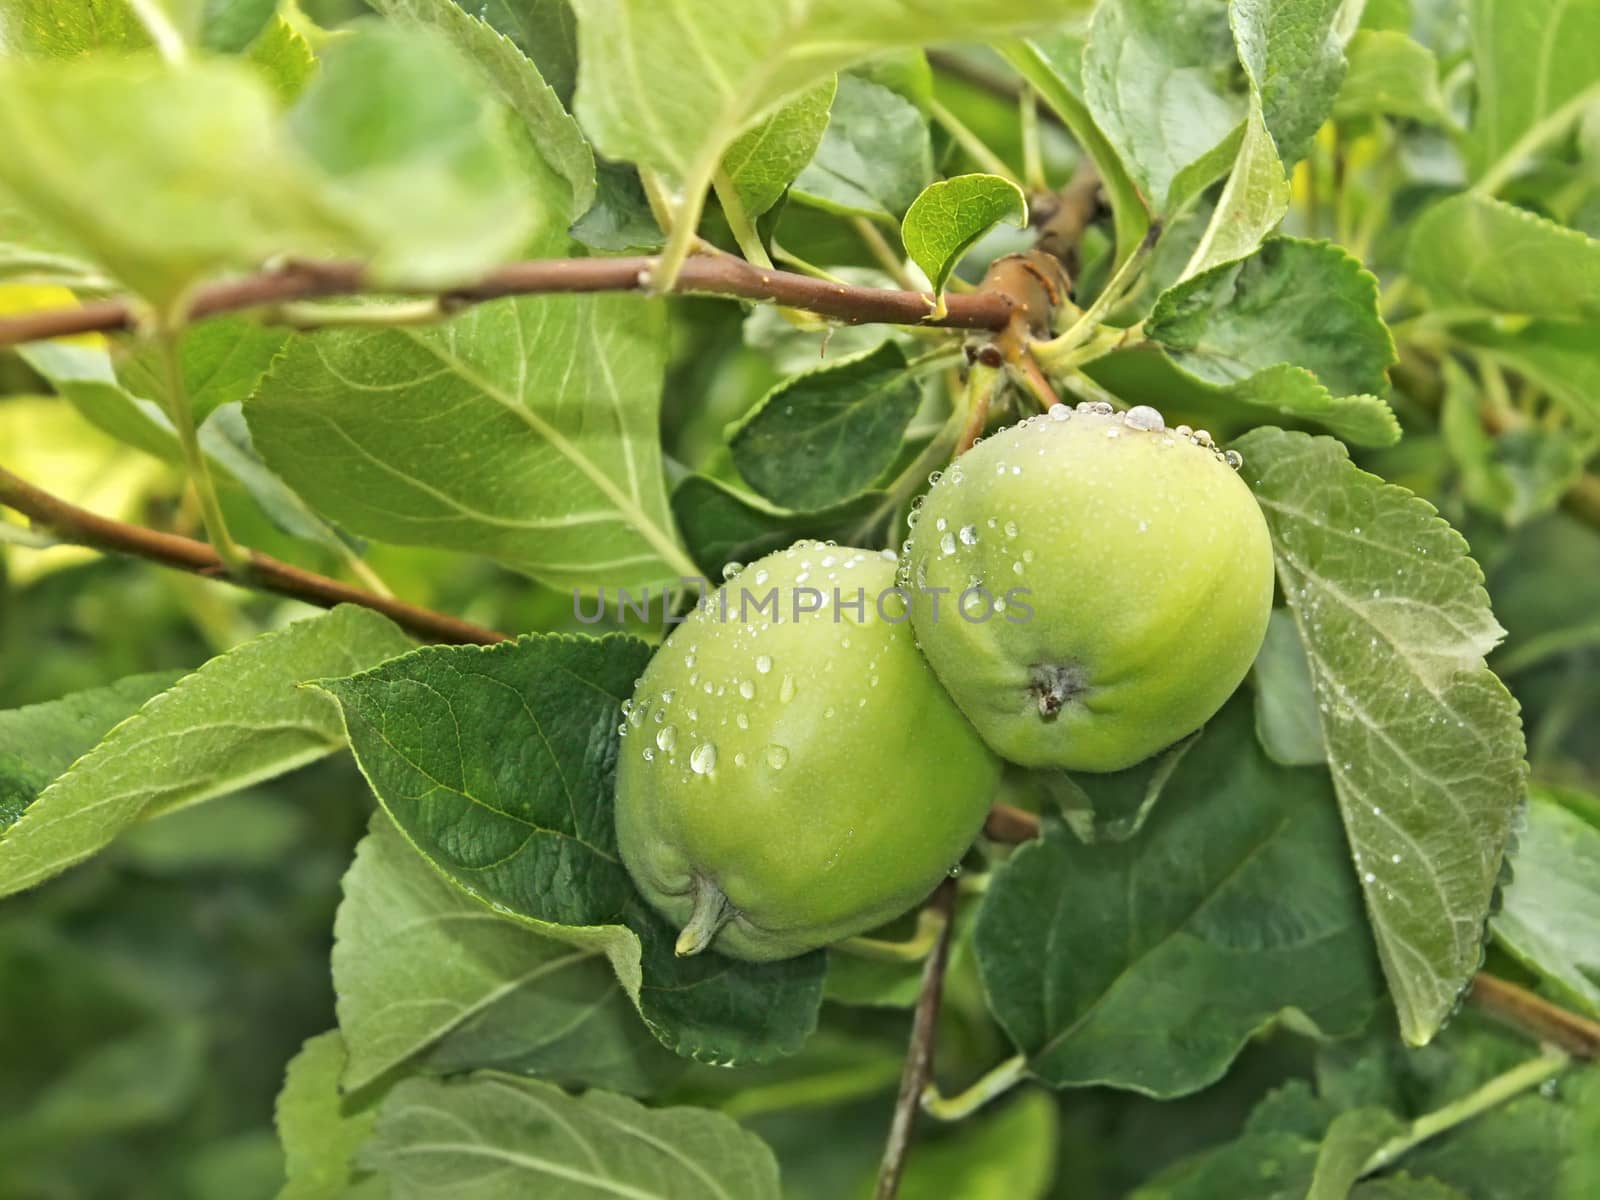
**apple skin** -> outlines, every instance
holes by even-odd
[[[1002,767],[917,653],[904,599],[894,594],[896,564],[882,552],[802,542],[751,564],[669,636],[637,684],[619,751],[615,825],[622,859],[647,901],[683,931],[680,954],[707,948],[752,962],[791,957],[880,925],[922,901],[970,847],[987,814]],[[793,620],[797,586],[829,593],[827,607]],[[865,592],[865,617],[831,600],[836,587],[849,602],[859,588]],[[776,588],[781,621],[752,605]],[[748,593],[747,620],[739,620],[740,592]],[[725,596],[730,620],[720,619]]]
[[[1274,593],[1274,562],[1268,527],[1251,491],[1206,435],[1166,429],[1157,411],[1143,407],[1116,414],[1107,403],[1054,408],[979,443],[938,479],[921,506],[902,567],[920,645],[943,684],[993,749],[1005,759],[1028,767],[1107,772],[1134,765],[1205,724],[1243,680],[1264,639]],[[957,613],[958,595],[978,582],[1006,606],[981,624]],[[986,599],[973,594],[966,605],[973,618],[989,610]],[[950,588],[943,597],[921,589]]]

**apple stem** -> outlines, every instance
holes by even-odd
[[[696,876],[694,886],[694,902],[690,918],[681,931],[675,945],[675,953],[680,957],[696,955],[707,949],[725,924],[733,915],[733,909],[726,896],[714,882],[702,876]]]

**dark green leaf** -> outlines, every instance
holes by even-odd
[[[818,368],[777,385],[728,435],[735,466],[756,491],[774,503],[796,510],[820,510],[853,499],[873,484],[896,459],[907,428],[921,401],[921,390],[898,344],[889,342],[863,355]]]
[[[1045,786],[1062,811],[1063,819],[1083,843],[1124,841],[1138,834],[1179,764],[1198,739],[1197,732],[1142,763],[1125,770],[1102,774],[1054,772],[1040,772]]]
[[[631,639],[532,635],[491,648],[432,646],[359,675],[322,682],[341,703],[357,759],[382,804],[416,848],[459,887],[503,915],[523,919],[539,934],[604,953],[657,1038],[686,1056],[719,1063],[760,1061],[796,1049],[815,1023],[825,963],[822,955],[754,965],[711,954],[679,959],[672,951],[676,933],[639,898],[616,851],[612,806],[621,704],[649,657],[649,646]]]
[[[1251,1035],[1279,1019],[1334,1035],[1360,1028],[1381,988],[1356,886],[1324,776],[1272,765],[1254,742],[1248,703],[1238,699],[1219,714],[1184,758],[1138,838],[1120,843],[1084,847],[1051,821],[1041,841],[1025,845],[995,873],[980,910],[975,946],[991,1008],[1039,1078],[1060,1087],[1105,1083],[1163,1098],[1191,1092],[1220,1077]]]
[[[1246,473],[1272,529],[1279,578],[1309,659],[1333,780],[1404,1038],[1423,1045],[1438,1031],[1481,961],[1483,932],[1524,782],[1524,744],[1515,702],[1482,660],[1503,634],[1491,615],[1480,571],[1459,535],[1416,496],[1356,469],[1336,441],[1262,427],[1239,441]]]

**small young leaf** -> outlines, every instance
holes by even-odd
[[[1523,739],[1516,703],[1482,660],[1502,635],[1464,541],[1424,502],[1355,468],[1338,442],[1261,427],[1236,443],[1273,534],[1279,577],[1310,662],[1334,784],[1403,1035],[1413,1045],[1425,1044],[1439,1030],[1481,960],[1483,932],[1524,784]]]
[[[1449,198],[1431,208],[1417,221],[1410,238],[1407,257],[1409,273],[1430,291],[1436,304],[1486,308],[1493,311],[1558,321],[1600,321],[1600,241],[1500,201],[1469,193]]]
[[[644,1095],[684,1067],[652,1038],[598,947],[584,947],[539,936],[525,925],[494,914],[451,883],[410,846],[388,817],[377,814],[343,883],[344,897],[336,921],[332,964],[340,1026],[349,1055],[340,1077],[344,1088],[359,1090],[405,1062],[417,1062],[429,1071],[446,1074],[487,1067],[547,1078],[569,1085],[604,1087]]]
[[[1273,409],[1287,416],[1320,422],[1356,443],[1384,445],[1397,440],[1401,431],[1391,411],[1373,394],[1387,391],[1386,371],[1396,360],[1393,341],[1378,313],[1377,281],[1359,262],[1331,244],[1276,237],[1247,259],[1217,267],[1163,292],[1146,324],[1147,335],[1164,346],[1178,367],[1219,396]]]
[[[1027,200],[1020,187],[1006,179],[986,174],[969,174],[934,183],[924,190],[907,210],[902,226],[902,237],[909,256],[920,267],[937,292],[942,293],[949,277],[972,244],[1000,223],[1027,226]]]
[[[814,155],[795,180],[791,195],[796,200],[841,214],[898,219],[932,179],[932,152],[927,119],[917,106],[893,91],[856,73],[840,75],[827,129]]]
[[[640,899],[616,851],[612,807],[621,705],[651,653],[644,643],[615,635],[601,639],[531,635],[496,647],[428,647],[358,675],[321,682],[341,703],[355,756],[381,803],[414,846],[458,887],[503,915],[523,920],[538,934],[604,953],[657,1039],[687,1057],[727,1064],[761,1061],[796,1050],[815,1025],[825,963],[820,953],[774,963],[744,963],[712,953],[681,959],[672,950],[677,932]]]
[[[1253,103],[1242,135],[1234,165],[1200,241],[1183,272],[1184,281],[1215,267],[1254,253],[1288,210],[1291,189],[1283,163],[1264,123],[1258,105]]]
[[[169,687],[182,675],[178,672],[157,672],[130,676],[107,686],[69,694],[61,699],[0,712],[0,834],[16,821],[41,790],[102,740],[113,727],[130,716],[151,697]]]
[[[0,43],[8,56],[66,59],[99,51],[127,52],[149,49],[149,32],[125,0],[10,0],[0,8]]]
[[[831,78],[800,93],[740,136],[726,152],[721,166],[733,186],[746,216],[753,220],[773,206],[817,151],[830,120],[829,114],[835,93],[835,81]]]
[[[275,1103],[275,1122],[285,1157],[287,1180],[277,1200],[336,1200],[349,1194],[354,1155],[371,1134],[377,1115],[372,1096],[355,1102],[346,1099],[341,1086],[346,1064],[346,1045],[338,1029],[308,1039],[287,1067],[285,1081]]]
[[[774,503],[795,510],[819,510],[848,501],[872,485],[897,458],[907,426],[921,402],[921,390],[898,343],[888,342],[854,359],[838,361],[784,381],[771,391],[730,431],[729,442],[737,469],[756,491]]]
[[[1533,792],[1512,862],[1514,879],[1505,892],[1503,906],[1491,922],[1496,941],[1528,968],[1542,977],[1559,993],[1562,1001],[1600,1019],[1600,831],[1561,804],[1555,794],[1538,788]]]
[[[315,72],[316,64],[315,55],[305,37],[291,24],[280,15],[274,15],[264,31],[250,44],[243,57],[258,69],[284,105],[290,105],[297,100]]]
[[[386,541],[482,553],[558,587],[639,586],[696,573],[677,542],[667,501],[657,425],[665,352],[665,315],[659,304],[626,295],[510,299],[477,306],[442,327],[374,331],[335,330],[293,340],[244,409],[258,451],[272,468],[319,511],[352,531]]]
[[[1248,703],[1240,697],[1222,711],[1184,758],[1138,837],[1117,844],[1079,845],[1060,824],[1048,821],[1042,840],[1025,845],[997,870],[983,900],[975,935],[977,958],[992,1011],[1027,1058],[1030,1072],[1054,1086],[1111,1085],[1162,1098],[1186,1094],[1220,1077],[1251,1035],[1286,1013],[1330,1035],[1353,1031],[1366,1020],[1381,988],[1377,967],[1325,777],[1269,763],[1254,741]]]
[[[462,1180],[474,1180],[472,1195],[480,1200],[586,1195],[692,1200],[720,1197],[742,1200],[779,1200],[778,1166],[769,1148],[725,1115],[694,1108],[648,1109],[626,1098],[596,1090],[577,1099],[548,1084],[486,1072],[446,1081],[409,1079],[396,1086],[380,1107],[375,1134],[357,1160],[388,1182],[393,1200],[429,1200],[461,1192]]]
[[[368,610],[346,606],[255,639],[213,660],[146,704],[44,790],[0,840],[0,897],[34,886],[101,849],[129,825],[284,773],[339,749],[344,744],[335,705],[300,683],[334,672],[362,669],[404,652],[411,643],[390,621]]]

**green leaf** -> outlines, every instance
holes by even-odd
[[[665,238],[652,212],[637,171],[629,166],[599,162],[597,166],[597,195],[594,203],[570,230],[571,236],[582,244],[594,249],[618,253],[644,253],[660,249]]]
[[[196,423],[202,422],[219,407],[244,401],[253,391],[289,338],[288,332],[242,316],[225,316],[198,323],[184,332],[181,349],[181,365],[185,388]],[[171,400],[158,347],[153,340],[138,343],[134,354],[116,364],[120,381],[134,394],[155,401],[170,411]]]
[[[998,224],[1007,223],[1021,228],[1027,225],[1027,202],[1020,186],[994,175],[970,174],[939,181],[924,189],[906,212],[902,226],[902,237],[909,256],[926,275],[936,292],[942,293],[948,278],[974,243]]]
[[[1349,67],[1335,103],[1334,114],[1343,119],[1377,116],[1392,116],[1432,125],[1449,125],[1451,121],[1439,83],[1439,65],[1433,51],[1401,32],[1361,30],[1356,33],[1346,49]]]
[[[1014,69],[1036,90],[1041,98],[1057,113],[1095,165],[1112,206],[1116,237],[1117,264],[1124,262],[1144,240],[1150,225],[1150,209],[1119,153],[1096,123],[1086,103],[1083,76],[1085,39],[1079,34],[1060,32],[1039,37],[1000,51]]]
[[[1262,117],[1284,165],[1292,166],[1306,156],[1312,137],[1330,114],[1346,70],[1343,42],[1349,31],[1340,28],[1345,0],[1232,0],[1229,13],[1240,59],[1260,100]]]
[[[346,1065],[346,1046],[339,1031],[334,1030],[308,1039],[287,1067],[284,1083],[275,1104],[275,1122],[286,1160],[287,1181],[277,1200],[343,1200],[350,1188],[354,1155],[371,1134],[377,1116],[372,1096],[353,1101],[342,1096],[340,1081]]]
[[[1315,1143],[1288,1133],[1253,1133],[1189,1158],[1160,1173],[1154,1180],[1130,1194],[1130,1200],[1277,1200],[1304,1200],[1315,1168],[1317,1149]]]
[[[345,1088],[357,1091],[408,1061],[443,1075],[486,1067],[644,1095],[682,1071],[683,1062],[664,1051],[645,1028],[599,947],[584,947],[540,936],[525,925],[490,912],[431,867],[383,814],[377,814],[343,883],[344,897],[335,923],[332,965],[339,1020],[348,1054],[340,1077]]]
[[[277,0],[203,0],[200,18],[199,41],[204,48],[226,54],[239,54],[255,40],[276,16]]]
[[[467,280],[523,249],[537,227],[564,229],[580,209],[547,194],[534,194],[516,159],[503,109],[478,83],[467,60],[441,39],[396,25],[373,24],[328,45],[316,75],[288,117],[297,145],[325,172],[324,203],[375,252],[368,268],[376,280],[436,286]]]
[[[1265,640],[1252,669],[1257,692],[1256,719],[1258,737],[1269,758],[1286,766],[1322,766],[1327,752],[1317,710],[1316,698],[1305,650],[1291,616],[1283,609],[1273,611]]]
[[[1329,1126],[1321,1144],[1312,1181],[1304,1200],[1347,1200],[1353,1187],[1364,1172],[1365,1165],[1376,1151],[1393,1137],[1405,1132],[1407,1125],[1392,1113],[1382,1108],[1362,1108],[1341,1113]]]
[[[814,155],[797,177],[790,195],[795,199],[840,214],[899,219],[933,177],[931,144],[927,120],[920,109],[897,93],[856,73],[840,75],[827,129]]]
[[[1269,762],[1254,742],[1248,704],[1237,700],[1219,714],[1180,765],[1140,835],[1127,842],[1082,846],[1051,820],[1041,840],[1023,845],[994,875],[981,907],[974,943],[991,1009],[1040,1079],[1057,1086],[1111,1085],[1162,1098],[1190,1093],[1219,1078],[1252,1035],[1279,1020],[1335,1036],[1363,1025],[1380,990],[1378,972],[1327,784],[1318,773],[1290,771]]]
[[[9,189],[19,202],[139,294],[161,307],[173,303],[196,279],[228,267],[250,267],[279,252],[312,255],[343,243],[346,229],[314,206],[310,171],[294,157],[280,129],[276,102],[259,73],[247,64],[222,61],[193,63],[178,71],[144,57],[109,57],[38,66],[24,63],[0,63],[0,186]]]
[[[250,44],[243,57],[258,69],[283,105],[290,105],[297,100],[314,74],[317,65],[315,55],[305,37],[281,15],[274,15],[265,30]]]
[[[1195,745],[1199,735],[1195,733],[1137,765],[1117,772],[1069,774],[1059,771],[1037,773],[1073,834],[1086,844],[1126,841],[1138,834],[1186,754]]]
[[[1288,210],[1291,188],[1282,162],[1257,107],[1254,103],[1246,122],[1233,167],[1199,243],[1182,273],[1184,281],[1215,267],[1254,253]]]
[[[844,545],[870,545],[879,540],[897,505],[886,493],[868,492],[835,507],[818,512],[796,513],[774,506],[754,496],[742,494],[724,484],[704,476],[690,475],[673,491],[672,506],[695,561],[710,579],[718,578],[725,563],[746,562],[785,547],[802,537],[836,541]]]
[[[1505,892],[1501,911],[1491,920],[1496,942],[1556,990],[1562,1002],[1600,1019],[1600,831],[1564,806],[1551,793],[1536,789],[1530,798],[1525,825],[1519,829],[1517,849],[1513,857],[1514,879]]]
[[[1350,1200],[1468,1200],[1465,1195],[1444,1183],[1431,1178],[1416,1178],[1404,1173],[1363,1180],[1349,1195]]]
[[[994,38],[1042,27],[1085,10],[1085,0],[816,0],[807,4],[729,4],[724,0],[683,0],[667,6],[656,0],[576,0],[581,55],[576,107],[580,121],[607,158],[634,162],[661,172],[682,189],[691,205],[697,205],[730,144],[786,100],[823,78],[882,52],[939,41]]]
[[[1128,170],[1154,211],[1171,217],[1225,170],[1234,155],[1237,134],[1247,114],[1247,101],[1238,72],[1227,7],[1203,0],[1107,0],[1096,9],[1083,64],[1083,98],[1101,131],[1120,150]]]
[[[124,0],[10,0],[0,8],[0,45],[8,56],[66,59],[99,51],[136,51],[150,48],[150,38],[142,23]]]
[[[1276,237],[1247,259],[1216,267],[1163,292],[1145,326],[1148,337],[1162,344],[1178,367],[1218,397],[1267,408],[1294,418],[1317,421],[1357,444],[1388,445],[1399,438],[1399,425],[1387,405],[1373,394],[1387,391],[1386,369],[1396,361],[1393,341],[1378,313],[1377,281],[1358,261],[1331,244]]]
[[[382,804],[415,847],[461,889],[502,914],[522,919],[539,934],[603,952],[654,1034],[666,1045],[691,1058],[728,1064],[761,1061],[796,1049],[815,1024],[825,962],[821,954],[757,965],[710,954],[683,959],[672,952],[676,932],[641,900],[617,854],[611,813],[621,705],[650,655],[646,644],[618,635],[600,639],[531,635],[496,647],[428,647],[364,673],[320,684],[340,700],[356,758]]]
[[[474,1200],[522,1200],[527,1197],[603,1195],[692,1200],[779,1200],[777,1160],[760,1140],[723,1115],[695,1108],[648,1109],[626,1098],[595,1090],[575,1099],[552,1085],[485,1072],[449,1081],[407,1080],[396,1086],[381,1106],[375,1133],[358,1160],[388,1181],[394,1200],[424,1200],[460,1195],[467,1180]]]
[[[830,78],[793,98],[743,134],[728,148],[721,167],[734,189],[746,217],[755,219],[773,206],[817,151],[829,123],[836,83]]]
[[[552,35],[551,24],[565,25],[570,36],[573,22],[570,8],[553,0],[502,0],[476,5],[481,21],[450,0],[370,0],[371,6],[392,19],[404,19],[438,31],[472,64],[482,82],[516,114],[540,159],[559,181],[536,180],[541,195],[547,195],[560,214],[551,224],[562,229],[583,214],[596,199],[596,166],[593,154],[576,121],[565,111],[563,95],[570,97],[572,64],[561,63],[563,37]],[[540,73],[547,62],[557,66],[565,73],[564,88]],[[556,200],[562,185],[568,193],[564,199]]]
[[[1034,1089],[993,1114],[960,1124],[954,1136],[918,1146],[908,1157],[899,1192],[900,1200],[1017,1200],[1048,1195],[1055,1173],[1059,1122],[1057,1104],[1049,1095]]]
[[[1524,744],[1515,702],[1482,660],[1503,634],[1491,615],[1480,571],[1461,537],[1418,497],[1354,468],[1339,442],[1261,427],[1236,443],[1272,531],[1279,578],[1309,659],[1335,788],[1403,1036],[1412,1045],[1424,1044],[1438,1031],[1481,961],[1483,933],[1524,782]]]
[[[70,694],[60,699],[0,712],[0,834],[15,822],[43,789],[151,697],[169,687],[181,676],[181,672],[159,672],[130,676],[107,686]]]
[[[1454,196],[1432,207],[1417,221],[1408,243],[1407,270],[1430,291],[1436,304],[1484,308],[1499,312],[1560,321],[1600,321],[1600,242],[1506,203],[1470,193]]]
[[[300,688],[299,683],[328,673],[361,669],[403,652],[410,643],[390,621],[368,610],[346,606],[255,639],[211,661],[144,705],[40,794],[21,819],[0,838],[0,896],[29,888],[100,850],[128,825],[274,777],[339,749],[344,744],[336,708],[318,693]]]
[[[674,535],[663,478],[657,420],[665,354],[665,315],[658,303],[624,295],[509,299],[479,306],[439,327],[356,331],[334,330],[292,340],[245,409],[257,449],[269,465],[319,511],[354,532],[386,541],[486,555],[557,587],[636,586],[696,573]]]
[[[570,105],[577,78],[577,21],[568,0],[479,0],[475,7],[483,21],[508,38],[534,62],[542,78],[546,80],[564,105]]]
[[[820,510],[854,498],[873,484],[896,460],[908,425],[921,403],[921,389],[897,343],[888,342],[865,354],[825,366],[781,382],[729,431],[729,442],[736,468],[758,493],[777,504],[796,510]]]
[[[1506,329],[1493,322],[1451,327],[1451,337],[1469,347],[1480,356],[1526,377],[1562,406],[1581,426],[1590,431],[1600,430],[1600,322],[1586,324],[1542,320],[1526,323],[1508,321]]]
[[[1473,121],[1464,143],[1470,178],[1477,179],[1515,166],[1525,151],[1527,137],[1549,122],[1559,127],[1574,120],[1587,99],[1599,97],[1591,47],[1600,43],[1600,9],[1591,3],[1566,0],[1473,0],[1468,4],[1473,56],[1476,61],[1477,95]]]

